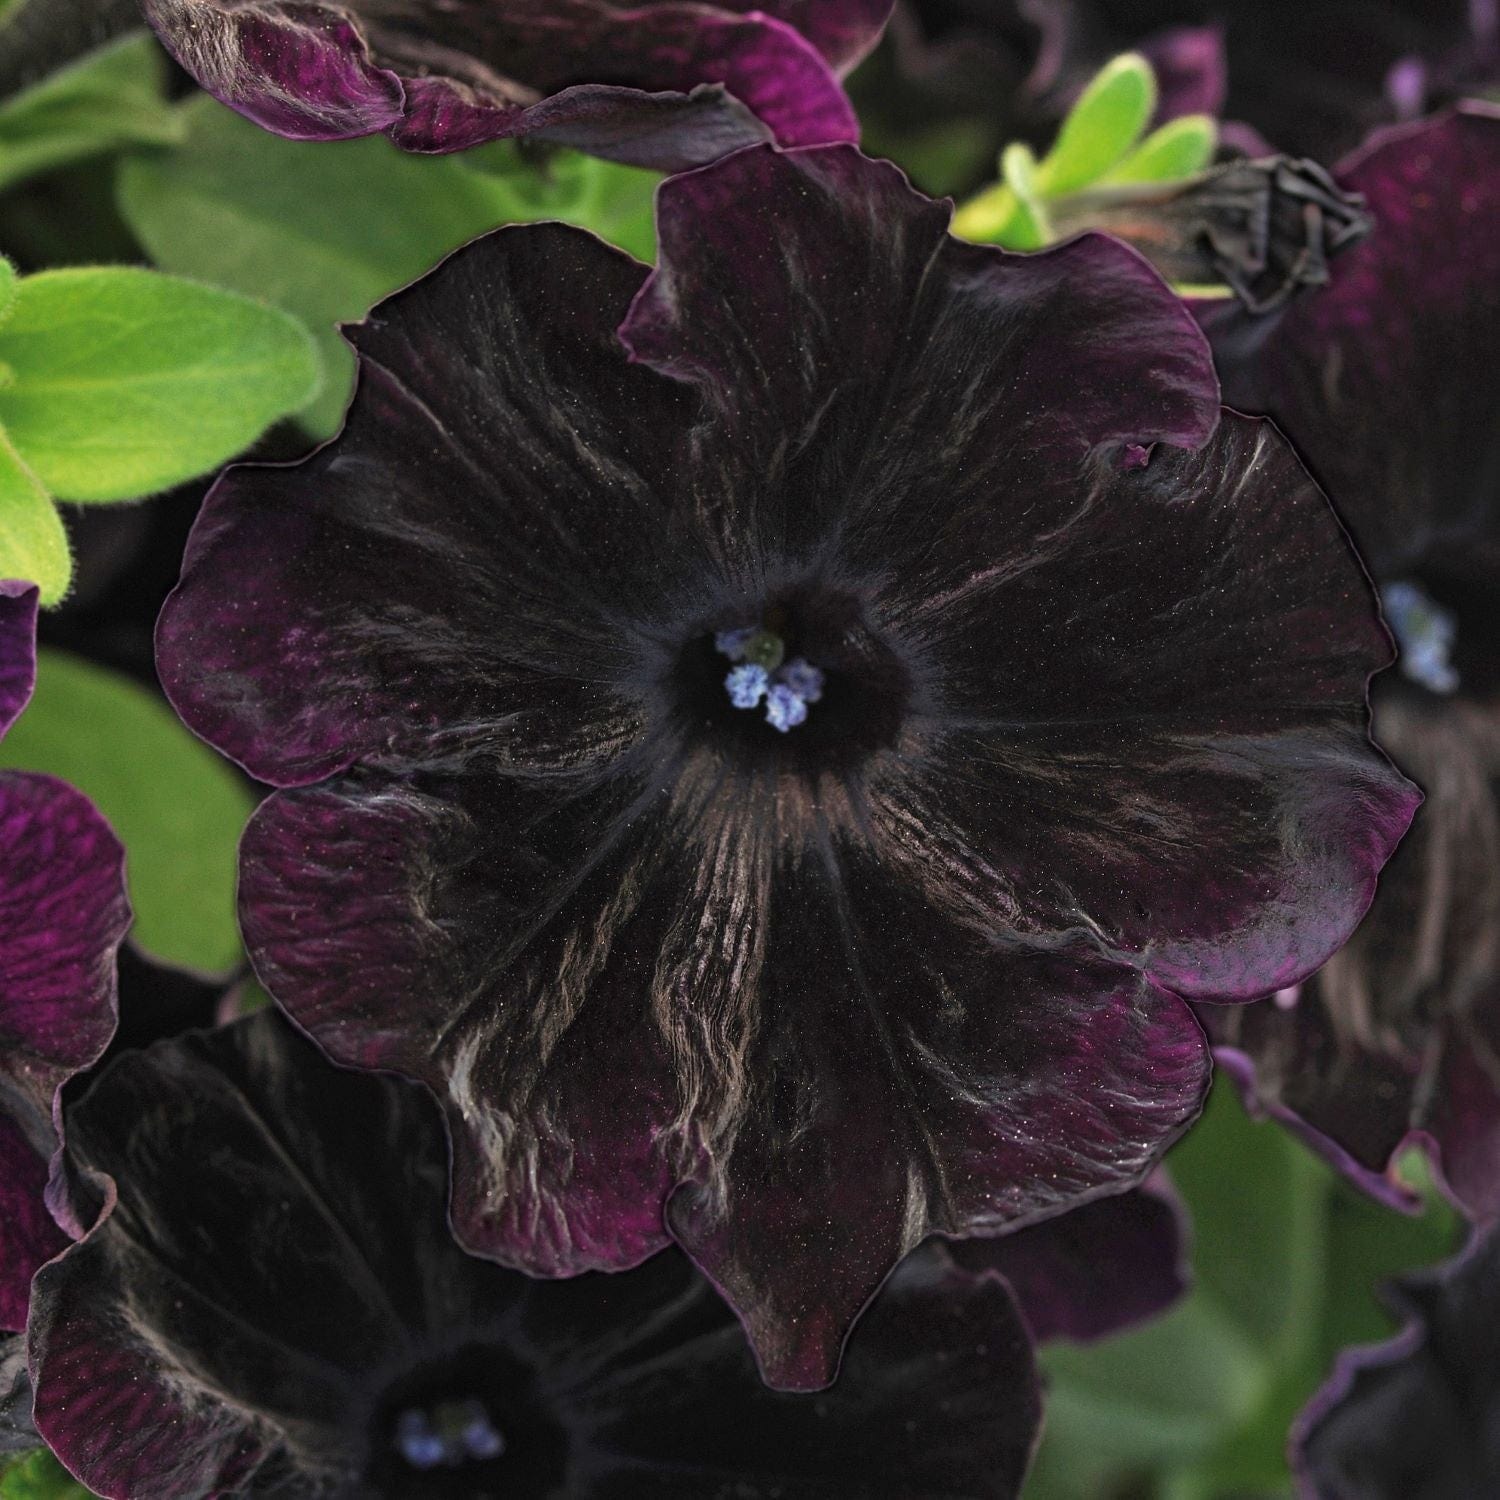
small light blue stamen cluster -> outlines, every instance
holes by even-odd
[[[505,1443],[482,1403],[474,1399],[440,1403],[430,1410],[411,1408],[402,1411],[396,1420],[395,1447],[410,1466],[423,1471],[459,1467],[469,1462],[493,1459],[504,1452]]]
[[[724,681],[733,706],[742,709],[754,709],[767,693],[770,686],[770,676],[764,668],[752,663],[744,663],[733,668]]]
[[[725,687],[734,708],[753,709],[764,701],[766,720],[783,734],[807,720],[809,705],[823,697],[824,673],[800,657],[785,662],[785,646],[780,637],[758,625],[717,632],[714,638],[717,651],[737,663],[725,678]]]
[[[1404,676],[1438,694],[1453,694],[1460,685],[1459,675],[1451,660],[1456,640],[1456,621],[1453,614],[1435,601],[1420,585],[1409,581],[1397,581],[1386,586],[1381,593],[1383,610],[1399,647],[1398,665]]]

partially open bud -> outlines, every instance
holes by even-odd
[[[1253,314],[1269,313],[1282,305],[1302,287],[1327,283],[1330,258],[1364,238],[1374,224],[1361,195],[1344,192],[1322,166],[1308,160],[1274,156],[1225,162],[1189,178],[1169,183],[1135,183],[1100,187],[1070,195],[1051,204],[1051,228],[1056,239],[1088,229],[1103,230],[1135,246],[1168,280],[1179,285],[1227,285]]]

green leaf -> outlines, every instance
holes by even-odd
[[[1193,1228],[1194,1288],[1165,1318],[1086,1348],[1058,1345],[1043,1351],[1043,1364],[1052,1382],[1044,1440],[1026,1500],[1108,1493],[1137,1481],[1140,1494],[1152,1494],[1168,1475],[1192,1471],[1259,1425],[1287,1367],[1310,1360],[1321,1310],[1328,1172],[1277,1126],[1250,1121],[1230,1086],[1219,1080],[1203,1117],[1168,1158],[1169,1169],[1189,1207]],[[1283,1426],[1268,1450],[1267,1468],[1284,1481]]]
[[[1082,1495],[1150,1497],[1154,1500],[1277,1500],[1292,1493],[1285,1451],[1290,1425],[1323,1380],[1340,1348],[1389,1336],[1393,1325],[1373,1297],[1377,1285],[1403,1269],[1444,1259],[1458,1242],[1457,1216],[1430,1192],[1425,1215],[1412,1219],[1376,1204],[1351,1187],[1277,1125],[1249,1120],[1233,1091],[1221,1078],[1203,1118],[1167,1160],[1192,1217],[1195,1285],[1187,1297],[1158,1322],[1091,1347],[1053,1346],[1041,1354],[1052,1383],[1043,1442],[1025,1500],[1075,1500]]]
[[[423,157],[401,152],[384,136],[337,143],[298,143],[276,137],[202,96],[183,107],[188,139],[180,150],[128,158],[122,165],[118,187],[121,211],[155,262],[165,269],[254,293],[296,314],[315,332],[327,362],[329,381],[319,401],[302,415],[310,431],[325,436],[338,425],[352,386],[353,358],[334,325],[363,318],[372,304],[422,274],[464,242],[503,223],[558,218],[582,224],[640,254],[648,253],[651,194],[658,175],[561,152],[534,165],[512,147],[488,147],[458,156]]]
[[[254,802],[238,774],[189,733],[161,697],[119,675],[53,650],[39,652],[37,684],[32,702],[0,746],[0,766],[48,772],[74,784],[92,798],[109,819],[126,847],[129,885],[137,920],[132,934],[143,947],[162,958],[189,967],[221,971],[238,962],[240,947],[233,908],[237,840]]]
[[[140,497],[195,477],[238,455],[276,420],[305,406],[319,387],[319,357],[305,329],[283,312],[241,296],[136,267],[58,269],[20,279],[10,318],[0,330],[0,360],[14,371],[14,382],[0,390],[0,422],[39,480],[63,500],[102,501]]]
[[[1043,1351],[1042,1362],[1049,1383],[1043,1444],[1025,1493],[1028,1500],[1108,1493],[1112,1483],[1168,1465],[1187,1461],[1210,1450],[1217,1439],[1253,1413],[1268,1375],[1264,1357],[1212,1297],[1191,1296],[1155,1323],[1085,1348],[1060,1343]]]
[[[0,1500],[86,1500],[92,1493],[73,1479],[48,1450],[40,1449],[10,1460],[0,1475]]]
[[[17,453],[4,430],[0,428],[0,578],[29,580],[39,586],[41,603],[54,605],[64,597],[71,579],[71,558],[66,533],[51,495]]]
[[[1194,1224],[1194,1257],[1199,1293],[1210,1297],[1227,1313],[1272,1363],[1284,1363],[1313,1346],[1321,1305],[1330,1173],[1279,1124],[1249,1118],[1230,1084],[1221,1075],[1201,1122],[1169,1156],[1172,1178],[1191,1207]]]
[[[1119,162],[1140,139],[1157,105],[1156,79],[1148,60],[1136,53],[1126,53],[1111,60],[1088,85],[1063,122],[1054,145],[1037,168],[1036,187],[1047,198],[1060,197],[1095,182]]]
[[[171,145],[183,137],[182,119],[165,98],[166,59],[150,34],[142,30],[106,45],[8,99],[0,107],[0,191],[32,175],[92,156],[134,145]]]
[[[558,152],[539,160],[521,153],[511,143],[500,143],[456,157],[456,164],[466,171],[477,171],[490,180],[504,222],[532,222],[545,219],[559,219],[589,230],[641,260],[650,262],[655,259],[654,191],[663,174],[572,152]]]
[[[1157,129],[1100,180],[1104,184],[1175,181],[1196,175],[1211,163],[1217,145],[1218,123],[1209,115],[1186,115],[1169,121]]]
[[[3,256],[0,256],[0,323],[4,322],[12,308],[15,300],[18,278],[13,264]]]

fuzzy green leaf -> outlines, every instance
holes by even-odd
[[[317,351],[305,329],[286,313],[232,293],[137,268],[68,268],[21,278],[10,317],[0,331],[0,361],[11,369],[15,380],[0,390],[0,422],[38,479],[62,500],[109,501],[141,497],[207,472],[243,451],[275,421],[304,407],[317,391],[320,374]]]
[[[55,605],[66,593],[71,577],[71,559],[66,533],[52,497],[13,447],[4,431],[0,428],[0,578],[28,580],[38,585],[42,604]]]
[[[555,218],[582,224],[638,254],[651,254],[651,197],[658,175],[560,152],[535,164],[506,145],[453,156],[423,157],[401,152],[384,136],[337,143],[300,143],[276,137],[202,96],[182,109],[189,137],[181,150],[129,158],[122,166],[118,188],[122,214],[160,267],[260,295],[300,317],[318,338],[330,375],[323,394],[301,419],[318,436],[336,429],[352,388],[353,357],[335,329],[338,322],[360,320],[374,303],[414,279],[466,241],[501,224]]]
[[[161,697],[126,678],[63,653],[44,649],[39,653],[36,692],[25,712],[0,744],[0,766],[51,773],[77,786],[97,803],[125,844],[130,893],[137,920],[132,934],[144,948],[162,958],[189,967],[221,971],[236,963],[241,952],[233,906],[237,841],[254,802],[239,776],[184,727]]]
[[[1053,199],[1078,190],[1100,179],[1134,147],[1145,130],[1157,103],[1156,79],[1149,63],[1140,54],[1126,53],[1111,60],[1088,85],[1063,122],[1055,142],[1036,172],[1036,187],[1043,196]]]
[[[182,139],[183,122],[165,97],[166,60],[152,37],[143,30],[101,47],[0,104],[0,191],[29,176],[95,155],[133,145],[170,145]]]

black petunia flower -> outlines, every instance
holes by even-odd
[[[1477,1236],[1461,1255],[1431,1271],[1401,1278],[1386,1295],[1393,1311],[1406,1321],[1402,1331],[1384,1344],[1347,1350],[1293,1429],[1291,1454],[1303,1500],[1479,1500],[1500,1493],[1500,1349],[1494,1334],[1500,1323],[1500,1232]]]
[[[1037,1428],[1040,1400],[1027,1337],[1000,1279],[959,1273],[937,1253],[918,1254],[893,1280],[855,1334],[838,1386],[822,1396],[791,1397],[765,1388],[733,1316],[682,1255],[664,1255],[629,1273],[540,1282],[460,1252],[445,1224],[447,1150],[430,1099],[408,1084],[335,1070],[272,1012],[212,1032],[186,1036],[120,1057],[68,1113],[68,1150],[76,1165],[115,1180],[109,1210],[86,1238],[38,1274],[29,1334],[38,1428],[68,1467],[103,1497],[176,1500],[229,1493],[289,1500],[484,1500],[835,1500],[1004,1500],[1017,1494]]]
[[[141,0],[147,17],[172,55],[210,94],[274,132],[299,139],[335,140],[386,132],[405,150],[446,153],[501,138],[528,137],[642,165],[678,171],[768,138],[787,146],[856,140],[859,128],[837,79],[877,41],[892,0],[637,0],[530,0],[521,6],[484,0]]]
[[[1408,1195],[1386,1171],[1409,1138],[1429,1145],[1456,1200],[1474,1216],[1500,1214],[1500,565],[1500,432],[1494,412],[1495,368],[1500,356],[1500,116],[1474,105],[1432,123],[1388,132],[1339,171],[1341,181],[1365,194],[1378,228],[1339,263],[1331,287],[1293,306],[1269,332],[1211,313],[1228,395],[1237,406],[1270,413],[1294,441],[1346,519],[1376,579],[1401,653],[1398,668],[1376,683],[1374,709],[1377,738],[1427,792],[1427,801],[1356,938],[1311,981],[1264,1006],[1206,1016],[1224,1058],[1259,1105],[1286,1120],[1368,1189],[1401,1203]]]
[[[1180,996],[1249,999],[1306,977],[1348,936],[1415,799],[1366,737],[1365,681],[1389,655],[1364,580],[1327,505],[1270,426],[1219,413],[1205,344],[1180,304],[1135,254],[1100,236],[1027,257],[961,244],[894,170],[838,147],[790,154],[755,148],[661,188],[656,273],[562,226],[510,229],[473,243],[354,332],[364,374],[344,435],[300,467],[235,469],[208,499],[158,633],[162,679],[189,724],[280,792],[261,806],[243,841],[241,900],[246,942],[271,993],[337,1060],[423,1079],[443,1101],[454,1145],[454,1224],[466,1247],[547,1275],[634,1264],[676,1238],[737,1306],[773,1383],[825,1383],[851,1321],[899,1258],[929,1232],[998,1233],[1136,1183],[1200,1107],[1206,1047]]]

